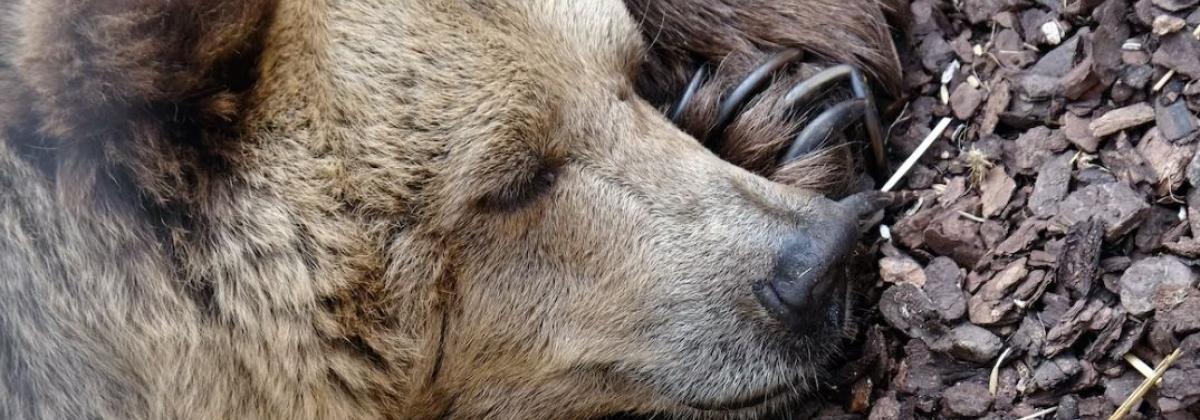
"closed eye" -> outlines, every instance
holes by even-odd
[[[558,177],[561,166],[550,162],[542,162],[534,170],[520,171],[480,198],[479,203],[480,207],[486,211],[509,212],[518,210],[527,206],[552,189]]]

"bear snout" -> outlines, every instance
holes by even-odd
[[[845,266],[859,239],[858,220],[878,210],[885,200],[872,192],[854,195],[832,205],[825,215],[788,234],[776,252],[774,267],[768,277],[754,285],[754,295],[773,317],[794,332],[803,336],[812,336],[834,329],[843,324],[844,303],[840,298],[846,289]]]

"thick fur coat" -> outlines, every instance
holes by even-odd
[[[732,127],[722,156],[757,172],[748,172],[721,159],[696,142],[710,107],[699,106],[680,132],[659,111],[678,93],[697,59],[725,64],[700,103],[712,103],[755,59],[783,46],[804,48],[814,63],[857,62],[884,84],[895,83],[897,70],[882,8],[872,0],[466,1],[416,0],[0,0],[0,373],[0,419],[309,418],[585,418],[619,412],[665,412],[711,417],[748,416],[800,399],[832,354],[836,328],[821,336],[798,336],[776,323],[747,291],[770,268],[783,232],[815,228],[834,209],[817,189],[784,186],[759,175],[783,177],[760,156],[775,154],[797,123],[762,98]],[[801,184],[849,165],[809,158],[810,171],[790,173]]]

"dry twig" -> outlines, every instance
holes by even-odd
[[[1017,420],[1029,420],[1038,419],[1046,415],[1053,413],[1057,410],[1057,407],[1051,407],[1034,413],[1028,416],[1023,417]]]
[[[881,191],[886,192],[891,191],[915,164],[920,157],[924,154],[935,140],[940,137],[952,121],[952,119],[947,117],[942,119],[916,149],[902,164],[882,188]]]
[[[989,381],[989,391],[994,397],[998,391],[999,371],[1005,359],[1012,351],[1012,347],[1007,347],[1000,355],[992,369]]]
[[[1150,389],[1158,379],[1160,379],[1169,367],[1182,356],[1182,349],[1177,349],[1159,363],[1151,376],[1145,379],[1109,418],[1109,420],[1121,420],[1132,411],[1136,404],[1139,403],[1144,396]]]

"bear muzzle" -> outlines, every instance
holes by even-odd
[[[827,331],[836,330],[844,323],[845,303],[843,298],[846,290],[845,266],[859,239],[859,220],[879,210],[887,199],[879,193],[868,192],[854,195],[833,204],[833,208],[790,234],[783,241],[776,254],[774,267],[768,277],[754,285],[754,294],[771,316],[799,335],[818,337]]]

